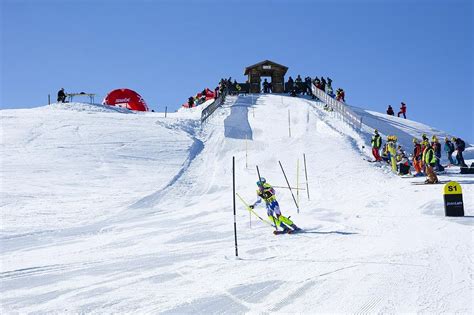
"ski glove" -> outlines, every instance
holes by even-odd
[[[255,206],[253,205],[249,205],[250,210],[251,209],[254,209]]]

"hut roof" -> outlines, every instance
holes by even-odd
[[[288,69],[288,67],[282,65],[269,60],[265,60],[263,61],[258,63],[247,67],[245,69],[244,75],[247,75],[250,71],[252,69],[261,66],[266,65],[270,65],[275,67],[280,68],[286,73],[286,72]]]

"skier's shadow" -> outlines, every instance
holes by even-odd
[[[360,234],[358,233],[353,232],[335,231],[322,231],[310,230],[306,230],[298,233],[309,234],[323,234],[321,235],[328,234],[332,234],[345,235],[349,235]]]

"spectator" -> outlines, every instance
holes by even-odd
[[[396,159],[397,155],[397,137],[393,135],[394,136],[388,136],[387,139],[388,146],[387,146],[389,154],[390,162],[392,169],[393,172],[397,172],[397,163]]]
[[[444,151],[446,152],[449,162],[448,166],[453,165],[457,164],[453,161],[452,154],[454,153],[455,149],[454,144],[450,141],[449,137],[446,137],[445,140]]]
[[[397,116],[400,117],[400,114],[403,114],[403,116],[406,120],[406,106],[404,102],[401,102],[400,112],[398,112]]]
[[[455,144],[455,148],[457,152],[456,157],[457,161],[461,168],[462,167],[467,167],[467,165],[465,163],[462,153],[465,149],[465,143],[461,138],[457,138],[453,137],[453,140]]]
[[[294,82],[293,78],[290,76],[287,83],[287,92],[290,92],[290,94],[293,89],[294,83]]]
[[[296,97],[297,95],[297,89],[296,85],[293,85],[292,90],[291,88],[290,94],[291,96]]]
[[[382,160],[379,154],[379,151],[381,147],[382,141],[377,129],[375,129],[374,132],[374,134],[371,141],[372,149],[372,153],[375,159],[375,162],[380,161]]]
[[[386,110],[387,115],[389,115],[394,116],[394,112],[392,107],[390,106],[392,105],[389,105],[387,111]]]
[[[428,145],[423,152],[422,158],[425,166],[425,170],[428,178],[426,179],[425,183],[429,184],[433,184],[438,183],[438,179],[435,172],[433,170],[433,166],[434,168],[436,162],[436,158],[432,147]]]
[[[324,91],[326,90],[326,87],[327,83],[325,79],[323,78],[325,77],[321,77],[321,90]]]
[[[418,139],[414,138],[413,141],[414,146],[413,155],[413,164],[415,171],[415,175],[413,176],[418,176],[422,175],[422,149]]]
[[[266,78],[265,77],[263,84],[263,92],[265,93],[269,93],[270,87],[269,89],[270,85]]]
[[[299,94],[305,91],[304,90],[302,79],[300,75],[299,74],[295,80],[296,92]]]
[[[321,90],[321,86],[322,87],[320,79],[317,77],[315,79],[315,84],[316,88]]]
[[[441,158],[441,146],[436,136],[434,135],[433,134],[431,145],[433,148],[436,159],[435,166],[435,170],[438,172],[444,171],[444,167],[442,166],[440,162]]]
[[[235,86],[236,91],[237,95],[240,95],[241,91],[241,87],[240,84],[236,83]]]
[[[65,92],[64,88],[62,88],[58,91],[57,96],[57,102],[60,103],[66,103],[66,99],[67,95]]]
[[[332,81],[328,76],[327,79],[326,90],[325,92],[330,96],[331,96],[333,99],[335,95],[334,94],[332,86]]]
[[[338,88],[336,91],[336,100],[341,101],[345,103],[345,93],[343,89],[342,88]]]
[[[192,108],[194,105],[194,101],[195,101],[193,96],[192,96],[188,98],[188,108]]]
[[[307,95],[311,95],[312,97],[311,84],[312,86],[312,81],[310,77],[309,76],[305,78],[305,83],[306,93]]]
[[[328,76],[326,80],[327,80],[327,86],[331,87],[332,90],[332,78],[331,80]]]
[[[401,153],[397,158],[398,175],[406,175],[410,173],[410,166],[408,158],[406,156],[405,152],[402,151]]]

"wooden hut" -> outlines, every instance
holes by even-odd
[[[288,69],[288,67],[278,64],[269,60],[266,60],[247,67],[245,69],[244,75],[248,75],[248,81],[250,84],[250,93],[260,93],[261,89],[261,77],[271,77],[272,91],[274,93],[284,93],[284,77]]]

